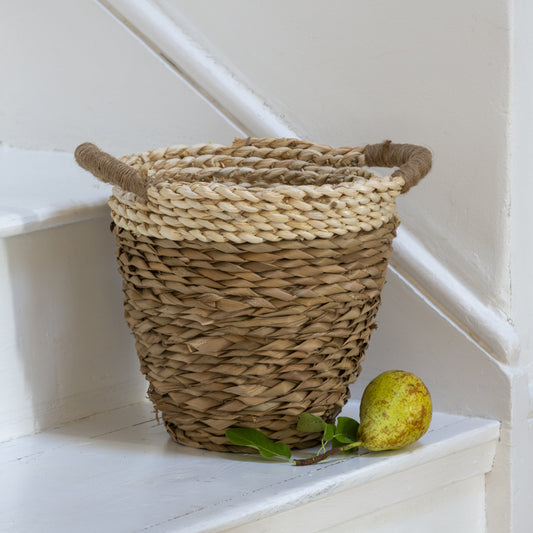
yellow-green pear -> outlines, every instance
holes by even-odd
[[[430,393],[420,378],[409,372],[398,370],[392,370],[380,374],[368,384],[364,391],[360,406],[360,424],[358,432],[358,439],[363,447],[371,451],[379,451],[396,449],[404,447],[420,439],[429,428],[432,416],[432,405]]]

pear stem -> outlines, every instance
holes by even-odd
[[[334,447],[325,452],[309,458],[296,460],[292,460],[295,466],[302,466],[315,464],[323,460],[336,453],[347,451],[358,446],[362,445],[361,441],[350,443],[343,446]]]

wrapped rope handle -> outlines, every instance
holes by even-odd
[[[131,192],[144,199],[147,199],[146,182],[135,169],[120,161],[109,154],[100,150],[98,147],[91,143],[83,143],[77,147],[74,154],[77,162],[81,167],[90,172],[101,181],[118,186],[126,191]]]
[[[430,171],[432,164],[432,154],[428,149],[420,146],[408,144],[393,144],[390,140],[383,143],[368,145],[363,148],[365,166],[388,167],[399,167],[392,175],[392,177],[402,177],[405,183],[402,189],[403,194],[420,181]],[[75,148],[75,159],[82,168],[89,171],[96,177],[104,182],[119,186],[123,190],[131,192],[144,199],[147,199],[147,182],[146,177],[141,176],[138,171],[105,152],[101,151],[98,147],[91,143],[84,143]]]
[[[406,144],[395,144],[388,140],[381,143],[364,146],[364,165],[372,167],[399,167],[392,175],[392,177],[402,177],[405,183],[401,190],[402,194],[406,192],[428,174],[432,166],[432,155],[429,149],[421,146]]]

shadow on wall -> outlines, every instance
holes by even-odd
[[[114,239],[109,230],[109,219],[105,217],[21,235],[6,239],[4,249],[7,257],[8,273],[11,283],[13,315],[16,342],[13,367],[18,368],[20,388],[12,393],[9,406],[21,420],[19,428],[13,429],[21,434],[44,429],[54,425],[143,400],[147,385],[140,372],[132,338],[123,318],[121,280],[116,268]]]

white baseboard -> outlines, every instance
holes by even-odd
[[[519,338],[508,318],[502,312],[483,303],[441,263],[422,244],[411,232],[401,226],[394,242],[394,253],[391,263],[410,283],[416,287],[470,337],[476,343],[501,362],[508,364],[516,363],[519,355]]]
[[[244,135],[287,137],[299,137],[295,130],[277,115],[273,111],[263,99],[243,83],[231,72],[204,49],[156,5],[149,0],[98,0],[100,4],[139,38],[173,69],[200,95],[222,114]]]
[[[16,410],[11,409],[0,413],[0,443],[27,435],[33,434],[93,415],[110,411],[141,402],[146,395],[147,383],[138,373],[138,377],[122,383],[117,383],[82,391],[67,397],[57,397],[48,402],[33,402],[31,398],[27,398],[23,405],[18,404]]]

